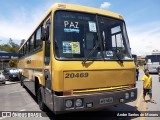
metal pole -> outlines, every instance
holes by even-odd
[[[2,61],[2,71],[3,69],[3,59]]]

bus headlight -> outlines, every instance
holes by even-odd
[[[77,106],[75,107],[82,107],[83,105],[83,100],[81,99],[76,99],[75,105]]]
[[[70,108],[73,107],[73,100],[66,100],[65,104],[66,106],[66,108]]]
[[[134,92],[131,92],[131,97],[134,97],[135,96]]]
[[[125,99],[129,99],[129,93],[125,93]]]

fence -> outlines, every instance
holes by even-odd
[[[0,70],[2,70],[7,67],[8,67],[8,63],[4,62],[0,62]]]

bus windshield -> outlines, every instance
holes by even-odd
[[[63,60],[82,60],[88,56],[88,60],[116,60],[120,59],[123,60],[132,60],[130,50],[129,42],[125,26],[124,21],[108,17],[105,17],[100,15],[83,13],[77,12],[62,11],[58,11],[55,13],[54,26],[54,45],[55,55],[56,59]],[[92,51],[92,54],[89,53]],[[94,50],[92,49],[95,48]],[[87,55],[90,54],[89,56]]]
[[[147,55],[146,58],[145,58],[147,63],[160,62],[160,55]]]

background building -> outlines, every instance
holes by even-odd
[[[160,55],[160,51],[158,50],[153,50],[152,53],[152,55]]]
[[[4,69],[2,68],[8,67],[8,62],[12,59],[18,59],[18,54],[14,53],[9,53],[4,51],[0,51],[0,70]]]

